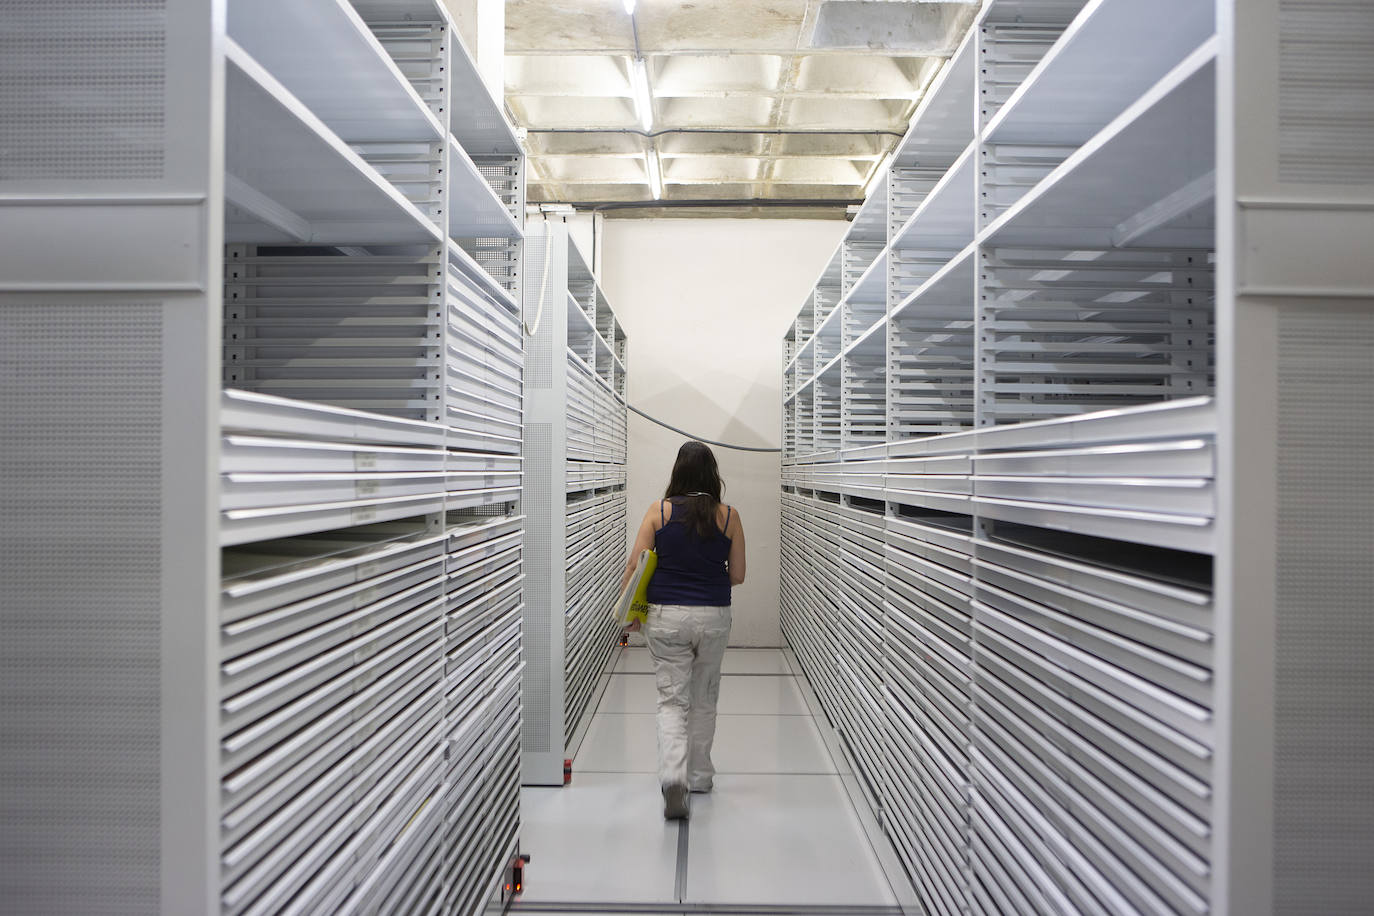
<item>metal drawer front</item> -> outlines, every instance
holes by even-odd
[[[904,626],[928,649],[938,654],[965,677],[969,677],[969,617],[958,609],[946,605],[927,594],[905,586],[901,581],[889,581],[888,603],[897,613],[896,623]],[[906,619],[915,622],[915,627],[906,624]]]
[[[368,472],[259,474],[255,473],[229,473],[223,476],[221,487],[221,506],[223,510],[293,507],[427,495],[442,491],[443,471],[428,472],[378,473]]]
[[[385,624],[410,609],[437,596],[442,559],[437,558],[376,580],[368,580],[359,588],[347,589],[225,626],[222,632],[221,687],[226,696],[236,694],[290,667],[306,663],[351,638]]]
[[[978,540],[977,547],[980,557],[1038,580],[1072,589],[1168,619],[1185,626],[1210,631],[1212,626],[1211,599],[1205,592],[1177,585],[1172,585],[1014,545]]]
[[[450,534],[446,559],[450,570],[461,569],[472,563],[523,549],[523,532],[516,523],[517,527],[499,526],[475,526],[474,530],[468,533]]]
[[[387,447],[358,443],[337,443],[230,434],[222,437],[220,473],[281,473],[304,467],[323,472],[351,473],[358,471],[393,472],[418,472],[442,469],[444,452],[440,449],[423,449],[411,447]]]
[[[1153,863],[1148,871],[1140,870],[1143,878],[1179,908],[1194,908],[1198,893],[1204,893],[1210,874],[1205,859],[1178,839],[1179,835],[1200,842],[1204,856],[1208,837],[1206,822],[1188,814],[1120,766],[1114,768],[1115,785],[1110,785],[1071,756],[1084,745],[1060,746],[1062,730],[1037,727],[1035,710],[1015,693],[993,684],[980,713],[985,711],[988,734],[1004,736],[1003,746],[1010,748],[1013,741],[1026,755],[1025,766],[1036,773],[1037,782],[1058,786],[1060,801],[1071,802],[1070,811],[1102,842],[1127,849],[1129,861]],[[1117,792],[1115,786],[1122,786],[1130,797]]]
[[[989,562],[978,561],[979,579],[989,586],[1055,610],[1177,658],[1206,667],[1210,666],[1213,654],[1212,638],[1209,630],[1179,623],[1146,610],[1098,597]]]
[[[1018,856],[1030,879],[1061,908],[1049,912],[1085,912],[1105,915],[1114,911],[1103,906],[1077,877],[1092,875],[1093,870],[1067,840],[1058,836],[1052,824],[1040,813],[1040,809],[1003,775],[999,767],[1009,765],[1006,761],[977,755],[975,759],[975,784],[978,790],[977,800],[987,800],[986,817],[975,819],[975,831],[982,827],[999,838],[1014,856]],[[1132,908],[1123,898],[1104,883],[1099,887],[1095,881],[1093,887],[1118,905],[1116,912],[1129,912]]]
[[[395,814],[385,807],[389,795],[408,774],[414,783],[437,775],[439,755],[427,750],[432,734],[418,734],[400,762],[385,767],[386,775],[375,764],[357,777],[357,794],[341,793],[334,804],[301,827],[298,833],[299,843],[288,843],[278,847],[242,876],[228,878],[222,898],[226,911],[233,913],[273,913],[292,895],[303,890],[319,892],[353,859],[353,853],[335,854],[350,846],[361,846],[365,834],[358,832],[368,820],[384,819]],[[393,796],[393,804],[405,801],[406,795]],[[332,823],[328,817],[343,815]],[[438,727],[436,723],[430,730],[436,735]]]
[[[1133,709],[1141,711],[1199,741],[1210,743],[1211,729],[1211,715],[1208,709],[1151,683],[1130,672],[1112,665],[1050,634],[1028,625],[987,605],[975,601],[980,623],[1032,649],[1043,657],[1048,664],[1093,684],[1110,695],[1125,699]]]
[[[291,739],[293,754],[303,755],[329,738],[333,731],[346,726],[351,718],[375,706],[381,698],[378,691],[370,689],[372,682],[386,680],[394,684],[403,672],[414,678],[421,670],[404,663],[422,651],[425,668],[437,662],[440,651],[435,643],[441,626],[436,620],[352,669],[347,670],[248,726],[221,738],[221,769],[225,774],[231,773],[281,742]]]
[[[1144,765],[1154,764],[1159,773],[1166,775],[1173,771],[1204,781],[1209,778],[1211,754],[1208,744],[1135,706],[1118,695],[1047,661],[1033,649],[984,626],[980,621],[978,625],[980,664],[1001,665],[1005,671],[1020,672],[1043,685],[1042,703],[1054,705],[1069,716],[1063,720],[1086,737],[1102,746],[1113,740],[1146,749],[1140,756]],[[1178,779],[1181,785],[1187,785],[1186,779]]]
[[[446,415],[449,426],[465,430],[469,430],[499,439],[512,439],[519,441],[522,434],[522,416],[508,411],[506,416],[490,415],[484,412],[485,406],[476,405],[476,409],[463,407],[460,403],[446,407]]]
[[[390,730],[377,734],[326,770],[300,795],[286,799],[287,803],[251,828],[237,830],[231,835],[225,835],[222,862],[234,881],[243,876],[273,850],[284,846],[298,848],[310,844],[334,823],[350,816],[348,800],[372,785],[394,765],[420,737],[432,731],[440,720],[440,710],[432,703],[406,718],[402,729]]]
[[[291,541],[289,547],[273,542],[225,554],[222,562],[225,573],[220,599],[220,618],[223,623],[230,623],[327,593],[441,555],[443,537],[407,538],[356,548],[346,539],[312,535]],[[314,552],[298,562],[281,563],[280,559],[289,548]]]
[[[1059,780],[1032,754],[1016,742],[1014,738],[994,725],[989,729],[988,741],[979,743],[1001,767],[999,774],[1018,785],[1037,808],[1055,844],[1071,843],[1084,862],[1075,873],[1101,895],[1100,888],[1107,887],[1120,896],[1112,911],[1120,910],[1124,898],[1140,910],[1153,913],[1200,912],[1205,909],[1201,898],[1122,833],[1114,830],[1084,803],[1075,789]],[[1080,812],[1089,815],[1085,821],[1100,828],[1097,834],[1073,815]],[[1122,860],[1134,863],[1134,870],[1125,866]]]
[[[450,362],[446,368],[444,379],[448,389],[455,394],[485,399],[509,409],[520,411],[524,404],[523,378],[519,368],[488,354],[487,361],[480,363],[460,363]]]
[[[1136,799],[1142,807],[1158,808],[1157,820],[1176,824],[1175,836],[1199,853],[1206,851],[1207,831],[1197,829],[1209,818],[1211,802],[1208,784],[1144,745],[1128,736],[989,652],[979,659],[987,673],[988,689],[1010,708],[1020,710],[1026,721],[1033,722],[1052,743],[1072,754],[1074,761],[1128,798]]]
[[[437,680],[436,666],[440,657],[439,646],[431,645],[420,652],[402,658],[393,668],[328,713],[294,730],[284,729],[281,741],[266,744],[260,754],[231,754],[227,747],[222,756],[222,786],[226,799],[245,799],[297,768],[306,767],[332,753],[336,741],[349,739],[348,731],[355,722],[366,723],[360,734],[379,728],[383,722],[378,711],[390,709],[431,688]]]
[[[1010,475],[1023,477],[1192,478],[1212,478],[1215,472],[1214,445],[1208,438],[1194,438],[1067,449],[1050,449],[1020,452],[1002,452],[973,456],[974,473],[978,475]]]
[[[1215,496],[1211,480],[1206,478],[1126,478],[978,476],[974,478],[974,492],[980,497],[1067,505],[1079,507],[1113,509],[1190,516],[1209,519],[1215,516]]]
[[[368,619],[366,609],[360,613],[360,624],[366,628],[359,635],[333,645],[312,646],[273,664],[262,664],[262,679],[252,670],[255,659],[247,659],[242,673],[230,663],[222,664],[221,731],[226,736],[246,728],[261,719],[267,718],[303,697],[312,696],[321,685],[346,685],[349,673],[355,665],[399,643],[403,643],[418,630],[437,624],[443,600],[428,596],[438,591],[437,583],[428,583],[412,591],[424,594],[402,596],[427,602],[375,624]],[[327,648],[318,654],[311,654],[318,648]]]
[[[221,842],[226,848],[236,844],[270,817],[280,817],[292,808],[307,813],[330,796],[328,785],[359,765],[374,759],[384,750],[395,745],[397,738],[434,707],[438,682],[427,680],[413,682],[385,700],[358,720],[356,729],[337,736],[300,759],[272,780],[252,779],[249,774],[238,774],[225,781],[221,821]]]
[[[979,585],[979,597],[983,603],[1027,625],[1069,643],[1081,652],[1092,655],[1098,662],[1114,666],[1132,677],[1141,679],[1210,709],[1212,686],[1210,670],[1206,668],[1119,636],[1107,630],[988,584]]]
[[[450,554],[448,558],[449,574],[446,587],[450,591],[460,590],[476,581],[513,565],[517,575],[522,553],[519,534],[471,549],[463,554]]]
[[[445,442],[445,429],[439,425],[355,411],[257,393],[227,389],[221,392],[221,426],[222,430],[264,435],[298,437],[337,442],[355,442],[440,448]]]
[[[302,600],[264,608],[249,614],[243,612],[247,602],[232,602],[222,616],[234,615],[221,624],[221,659],[229,659],[297,634],[422,584],[442,570],[443,556],[436,553],[428,558],[360,580],[353,580],[364,571],[355,565],[341,567],[325,577],[311,577],[299,591],[310,591],[324,584],[338,584],[342,587],[312,594]],[[278,599],[294,589],[271,589],[272,597]],[[427,553],[432,553],[441,546],[435,542]]]

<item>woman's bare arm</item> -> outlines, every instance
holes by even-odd
[[[647,509],[630,550],[620,588],[621,593],[628,584],[638,564],[639,557],[643,550],[653,548],[660,510],[659,504],[655,503]]]
[[[745,537],[737,508],[732,514],[726,533],[731,539],[731,545],[728,560],[729,577],[731,585],[740,585],[745,581],[746,569]]]

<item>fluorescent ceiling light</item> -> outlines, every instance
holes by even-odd
[[[635,0],[623,0],[623,5],[627,15],[633,15],[635,8]]]
[[[643,129],[647,132],[651,128],[653,119],[652,104],[650,95],[645,61],[641,58],[635,58],[631,65],[631,83],[636,112]]]
[[[651,149],[646,152],[646,162],[652,199],[656,201],[663,199],[663,186],[660,161],[656,150]]]

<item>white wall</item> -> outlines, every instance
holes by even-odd
[[[744,445],[778,447],[781,435],[781,339],[848,224],[842,220],[605,219],[598,244],[602,284],[629,337],[628,394],[633,405],[697,436]],[[748,563],[747,582],[734,590],[734,623],[731,646],[780,646],[778,579],[780,455],[714,449],[726,484],[725,501],[738,508],[745,523]],[[676,451],[685,438],[631,414],[629,424],[629,499],[632,528],[638,524],[646,508],[663,493]]]

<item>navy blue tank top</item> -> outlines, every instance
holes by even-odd
[[[726,563],[732,540],[722,532],[713,528],[712,536],[703,540],[685,524],[686,508],[684,501],[672,501],[672,515],[656,533],[654,546],[657,554],[657,565],[646,592],[647,600],[653,604],[724,607],[731,605],[731,587]]]

